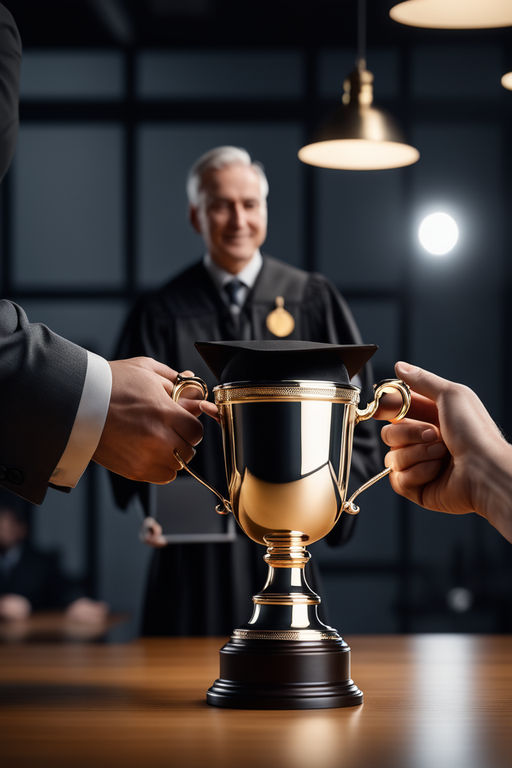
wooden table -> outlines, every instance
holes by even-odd
[[[106,638],[111,630],[129,618],[127,614],[109,614],[105,618],[92,622],[77,621],[66,616],[65,611],[37,611],[25,619],[10,621],[0,621],[0,643],[23,642],[43,642],[98,641]]]
[[[363,707],[342,709],[274,711],[216,709],[205,704],[205,691],[218,674],[218,652],[222,639],[148,639],[126,645],[54,644],[6,645],[0,646],[0,764],[5,768],[52,766],[56,768],[119,766],[202,768],[281,768],[510,768],[512,764],[512,637],[445,635],[417,636],[368,636],[347,638],[352,648],[352,676],[365,695]]]

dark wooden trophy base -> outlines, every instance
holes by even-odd
[[[312,641],[291,640],[245,639],[232,638],[220,651],[220,676],[207,692],[207,703],[218,707],[248,709],[303,709],[330,708],[360,705],[363,701],[363,694],[350,678],[350,648],[341,638]]]

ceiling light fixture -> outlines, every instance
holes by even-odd
[[[441,256],[449,253],[455,246],[459,238],[459,230],[456,221],[447,213],[438,211],[426,216],[422,221],[419,227],[418,234],[418,238],[420,243],[426,251],[433,255]]]
[[[505,88],[509,90],[512,90],[512,71],[504,74],[501,79],[501,85]]]
[[[304,163],[319,167],[348,170],[375,170],[401,167],[415,163],[419,158],[419,151],[407,143],[398,125],[391,115],[373,106],[373,74],[366,69],[365,47],[366,11],[365,0],[358,0],[358,50],[355,69],[345,78],[342,102],[334,113],[320,129],[312,142],[302,147],[298,153],[299,159]]]
[[[407,0],[393,6],[390,11],[390,17],[394,20],[405,25],[425,28],[444,29],[475,29],[507,27],[512,25],[512,4],[510,0]]]

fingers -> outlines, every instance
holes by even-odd
[[[167,545],[167,541],[163,535],[162,527],[154,518],[146,517],[143,522],[140,533],[140,540],[144,543],[155,548],[160,548]]]
[[[435,481],[439,476],[442,471],[443,465],[443,460],[432,460],[422,462],[402,471],[392,471],[389,476],[390,483],[394,491],[408,499],[416,503],[425,506],[423,496],[425,486]]]
[[[391,450],[385,455],[385,465],[396,471],[404,471],[418,464],[435,460],[441,460],[448,454],[448,450],[443,442],[435,442],[428,444],[416,444]]]
[[[420,420],[437,425],[439,422],[437,408],[434,402],[428,398],[411,390],[411,404],[406,418]],[[379,420],[391,420],[397,413],[400,409],[402,404],[402,397],[397,393],[385,393],[382,397],[375,418]]]
[[[174,373],[174,377],[164,376],[162,373],[158,374],[162,376],[161,383],[169,396],[172,397],[176,380],[178,374],[172,368],[167,368]],[[196,399],[202,397],[200,390],[196,387],[192,385],[186,388],[186,399]],[[179,375],[183,377],[194,377],[194,372],[187,370],[180,373]],[[180,397],[178,402],[182,405],[183,396]]]
[[[395,370],[398,376],[404,380],[416,392],[434,401],[436,401],[441,393],[451,386],[452,382],[426,370],[402,361],[398,361],[395,366]]]
[[[203,428],[201,422],[177,403],[170,401],[167,413],[167,428],[175,432],[178,437],[187,444],[189,448],[200,443],[203,436]],[[175,446],[180,450],[183,446],[180,444]]]
[[[174,382],[177,375],[177,371],[166,365],[150,357],[138,356],[140,357],[131,358],[129,362],[152,371],[156,373],[169,381]]]
[[[204,400],[199,403],[199,407],[200,411],[204,413],[218,422],[220,421],[220,417],[218,408],[215,404],[205,400]]]
[[[384,426],[381,431],[381,436],[384,443],[390,447],[394,448],[419,443],[431,443],[442,438],[439,429],[428,422],[417,421],[407,418],[402,421]]]
[[[201,407],[201,400],[194,399],[190,399],[187,397],[180,397],[179,402],[180,406],[191,414],[196,417],[200,416],[202,412]]]

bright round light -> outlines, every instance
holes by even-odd
[[[420,225],[418,233],[419,240],[422,246],[430,253],[434,255],[444,255],[451,251],[458,241],[459,233],[457,224],[451,216],[443,212],[435,212],[425,217]]]
[[[501,83],[503,87],[509,90],[512,90],[512,71],[504,74],[501,79]]]

